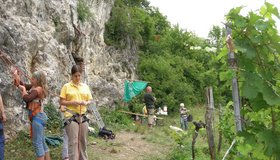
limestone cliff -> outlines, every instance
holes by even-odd
[[[135,79],[135,66],[137,62],[136,49],[132,46],[122,50],[118,50],[104,43],[103,36],[106,21],[109,19],[110,11],[114,4],[114,0],[86,0],[85,4],[90,10],[91,15],[87,20],[83,22],[79,19],[78,4],[80,0],[50,0],[46,1],[34,0],[0,0],[0,49],[8,55],[15,66],[19,67],[24,73],[30,76],[33,70],[43,70],[47,75],[50,93],[52,93],[47,99],[58,105],[58,96],[62,85],[70,80],[70,69],[74,63],[73,56],[79,56],[84,58],[86,62],[86,66],[85,79],[93,91],[94,99],[98,100],[100,105],[112,105],[115,100],[121,99],[123,90],[123,81],[126,79]],[[18,89],[12,85],[12,76],[10,72],[11,65],[0,60],[0,76],[1,80],[0,87],[7,113],[8,119],[6,126],[10,131],[14,131],[22,129],[21,116],[21,100]],[[29,80],[22,75],[23,80],[27,82]]]

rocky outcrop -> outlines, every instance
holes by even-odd
[[[137,60],[135,55],[136,49],[132,46],[123,50],[118,50],[104,43],[103,35],[106,21],[109,19],[110,11],[114,4],[114,0],[88,0],[84,1],[90,10],[91,15],[85,22],[81,22],[78,17],[78,4],[82,0],[62,0],[58,1],[54,0],[43,1],[35,0],[0,0],[0,49],[6,53],[10,58],[14,65],[21,69],[25,74],[30,76],[34,70],[43,70],[47,75],[50,93],[52,93],[47,99],[58,105],[58,96],[62,85],[70,80],[70,69],[74,63],[73,56],[79,56],[85,59],[86,65],[85,80],[89,84],[93,91],[94,99],[98,100],[100,105],[110,105],[116,101],[121,99],[123,90],[123,83],[125,79],[134,79]],[[10,131],[22,130],[22,110],[21,106],[22,102],[18,91],[12,84],[12,76],[10,72],[11,64],[5,63],[0,58],[0,76],[1,80],[0,87],[8,117],[7,128],[13,127]],[[23,81],[28,81],[27,76],[22,76]]]

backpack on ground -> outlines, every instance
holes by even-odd
[[[110,130],[109,130],[104,127],[100,129],[98,135],[103,138],[106,139],[114,139],[115,138],[115,134]]]

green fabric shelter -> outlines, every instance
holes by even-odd
[[[123,98],[125,102],[128,102],[134,97],[141,93],[142,90],[145,89],[148,83],[144,81],[136,81],[130,82],[127,80],[126,79],[124,86],[124,98]]]

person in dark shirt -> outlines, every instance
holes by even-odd
[[[147,109],[148,115],[148,127],[151,128],[152,128],[152,126],[154,123],[154,108],[155,108],[154,104],[156,100],[156,99],[152,94],[152,87],[148,86],[146,89],[146,92],[144,96],[144,101]]]

